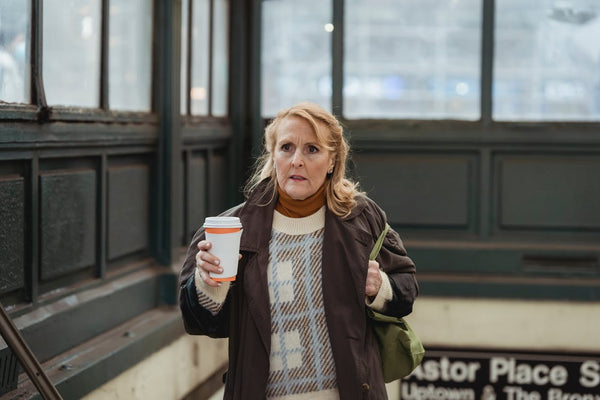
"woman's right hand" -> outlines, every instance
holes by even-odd
[[[219,283],[210,278],[209,274],[210,272],[217,273],[222,273],[223,271],[219,264],[219,259],[213,255],[208,251],[212,246],[211,242],[205,240],[201,240],[197,246],[199,250],[196,256],[196,264],[200,277],[207,285],[215,287],[219,286]]]

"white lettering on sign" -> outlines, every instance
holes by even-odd
[[[414,376],[419,380],[425,380],[431,382],[441,380],[447,382],[475,382],[477,372],[481,366],[479,362],[470,362],[456,361],[452,362],[446,357],[442,357],[439,361],[433,360],[435,359],[425,361],[415,369],[412,374]]]
[[[437,400],[441,399],[450,400],[475,400],[475,392],[473,389],[459,388],[451,388],[439,387],[432,384],[425,386],[420,386],[415,383],[411,383],[410,385],[404,384],[402,386],[401,398],[405,400]]]
[[[509,384],[517,384],[526,385],[524,384],[546,385],[549,383],[555,386],[563,386],[568,380],[568,371],[563,365],[556,365],[551,368],[544,364],[538,364],[532,365],[525,363],[517,363],[514,358],[496,357],[490,358],[490,382],[497,383],[500,377],[505,377]]]
[[[530,392],[524,390],[520,387],[514,386],[506,386],[503,390],[507,396],[507,400],[541,400],[541,396],[539,392],[534,391]]]
[[[560,389],[556,388],[553,388],[548,391],[547,396],[547,400],[600,400],[600,395],[589,394],[571,393],[564,392]]]
[[[592,360],[588,360],[581,364],[580,371],[580,379],[579,381],[582,386],[587,388],[596,387],[600,385],[600,363]]]

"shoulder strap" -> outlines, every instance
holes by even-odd
[[[390,227],[388,223],[387,222],[383,231],[382,231],[377,240],[370,254],[369,260],[375,260],[381,248],[386,235]]]

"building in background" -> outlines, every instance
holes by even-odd
[[[226,364],[226,342],[185,335],[177,307],[176,276],[188,241],[206,216],[217,214],[243,199],[239,191],[262,141],[262,128],[278,109],[303,100],[316,101],[341,118],[352,146],[351,173],[383,208],[417,264],[421,294],[409,319],[430,351],[422,366],[402,384],[389,384],[391,398],[418,399],[447,397],[513,399],[581,397],[600,392],[600,186],[600,34],[600,6],[594,1],[576,0],[526,2],[515,0],[330,0],[239,0],[33,1],[3,0],[0,10],[0,300],[64,398],[207,398],[219,389]],[[6,344],[0,339],[1,400],[37,393]]]

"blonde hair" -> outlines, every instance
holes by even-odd
[[[292,116],[304,119],[311,125],[317,137],[319,144],[334,154],[334,165],[332,174],[328,175],[325,191],[328,208],[335,214],[342,217],[347,216],[356,205],[355,196],[359,194],[358,185],[345,177],[349,146],[343,135],[343,128],[337,119],[327,111],[316,104],[308,102],[303,102],[286,109],[279,111],[275,119],[265,128],[263,153],[257,160],[254,172],[246,185],[245,192],[247,197],[263,180],[268,179],[268,184],[272,194],[271,200],[277,191],[277,182],[276,173],[273,167],[273,157],[278,131],[283,120]],[[319,129],[320,122],[327,129]]]

